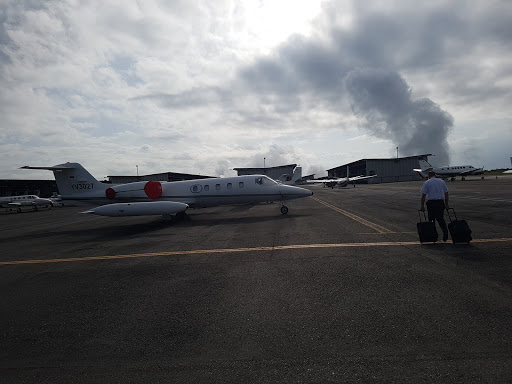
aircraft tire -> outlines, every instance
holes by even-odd
[[[288,207],[287,207],[283,205],[280,210],[281,210],[281,212],[283,215],[288,213]]]

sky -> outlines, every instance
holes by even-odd
[[[512,2],[491,0],[472,1],[444,0],[413,2],[406,0],[325,1],[267,0],[161,0],[58,1],[5,0],[0,3],[0,179],[54,179],[50,171],[20,170],[19,166],[48,166],[69,162],[79,162],[101,181],[108,175],[141,175],[168,171],[217,176],[235,176],[234,168],[299,164],[305,174],[326,175],[325,170],[364,158],[389,158],[399,156],[433,153],[429,160],[435,166],[466,164],[490,169],[511,167],[512,139]]]

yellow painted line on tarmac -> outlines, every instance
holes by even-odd
[[[369,232],[365,233],[365,232],[358,233],[358,235],[373,235],[390,234],[416,234],[418,233],[413,231],[407,232],[393,232],[389,231],[391,232],[381,233]]]
[[[360,223],[373,229],[379,233],[392,233],[392,231],[377,224],[371,222],[356,215],[346,211],[331,204],[319,199],[313,196],[312,199],[327,207],[352,219]]]
[[[145,253],[103,256],[82,257],[74,258],[42,259],[8,261],[0,262],[0,265],[42,264],[52,263],[75,262],[126,259],[135,258],[154,257],[177,256],[190,255],[213,254],[243,253],[247,252],[274,251],[302,249],[317,249],[340,248],[386,247],[387,246],[421,246],[421,243],[415,241],[413,242],[382,242],[360,243],[348,243],[316,244],[292,245],[247,248],[234,248],[201,250],[179,251]],[[512,238],[496,238],[492,239],[473,239],[471,243],[485,243],[512,242]],[[443,246],[443,243],[437,243],[436,246]],[[452,245],[448,241],[445,245]]]

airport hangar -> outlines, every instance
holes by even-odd
[[[36,195],[42,197],[50,197],[53,193],[58,191],[58,189],[55,180],[36,180],[14,179],[4,179],[0,181],[0,197],[8,196],[29,195]]]
[[[256,174],[259,175],[263,174],[275,180],[279,179],[283,174],[289,175],[293,175],[293,171],[297,166],[297,164],[290,164],[286,165],[271,167],[267,167],[259,168],[261,167],[243,168],[232,168],[236,171],[238,176],[248,175],[252,175]]]
[[[420,175],[412,169],[420,168],[419,160],[423,160],[428,161],[428,156],[433,156],[430,154],[422,154],[413,156],[392,158],[372,159],[363,159],[335,167],[327,170],[328,174],[328,178],[338,178],[360,176],[371,176],[376,175],[376,177],[358,181],[357,183],[371,184],[421,180]],[[347,176],[347,165],[350,173]]]
[[[164,181],[171,182],[176,181],[193,180],[211,178],[214,176],[197,175],[184,173],[168,172],[164,172],[160,173],[138,176],[134,175],[124,176],[107,176],[108,180],[107,183],[112,184],[122,184],[140,181]]]
[[[428,161],[428,156],[433,156],[430,154],[422,154],[413,156],[392,158],[374,159],[363,159],[335,167],[327,170],[328,174],[327,178],[338,178],[358,176],[368,176],[377,175],[376,177],[359,181],[356,183],[383,183],[420,180],[422,178],[413,169],[420,168],[419,160],[423,160]],[[256,168],[233,168],[239,175],[264,174],[276,180],[283,174],[292,175],[297,164],[282,165],[284,166]],[[311,175],[302,177],[303,180],[312,178]],[[347,165],[349,169],[349,175],[347,175]]]

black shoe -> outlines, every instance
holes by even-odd
[[[448,238],[448,233],[444,233],[443,237],[443,241],[446,242]]]

